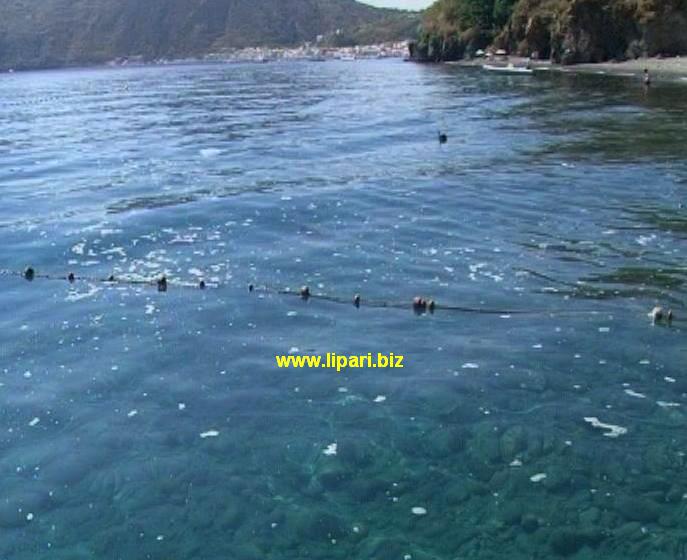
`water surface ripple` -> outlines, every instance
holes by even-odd
[[[30,264],[45,273],[152,278],[165,273],[172,282],[206,279],[222,289],[154,291],[147,287],[0,278],[0,559],[65,558],[407,559],[530,558],[684,559],[687,505],[684,344],[687,236],[686,96],[679,86],[660,86],[646,92],[631,80],[547,74],[524,77],[495,76],[472,70],[374,61],[79,70],[0,76],[0,269],[20,270]],[[374,300],[409,301],[418,294],[456,306],[551,311],[533,315],[414,314],[409,310],[346,306],[245,290],[249,283],[295,288],[306,283],[316,292]],[[274,355],[290,353],[404,353],[404,369],[277,370]],[[652,325],[646,314],[656,303],[675,309],[673,327]],[[440,147],[436,131],[448,132],[449,142]]]

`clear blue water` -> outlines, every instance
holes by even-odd
[[[0,559],[42,558],[428,559],[471,558],[685,558],[687,500],[684,317],[687,204],[687,98],[682,87],[665,85],[646,92],[632,80],[547,74],[525,77],[494,76],[470,70],[377,61],[83,70],[0,76],[0,268],[17,272],[30,264],[41,274],[154,278],[165,272],[172,287],[164,294],[149,286],[0,278]],[[404,353],[405,369],[285,370],[275,366],[275,354]],[[405,309],[381,309],[247,290],[248,284],[295,289],[306,283],[317,294],[409,303]],[[434,298],[441,305],[532,311],[528,314],[413,313],[409,304],[416,295]],[[653,325],[647,314],[656,304],[675,310],[673,325]],[[220,287],[203,291],[173,285],[202,277]],[[446,146],[436,142],[439,128],[450,135]]]

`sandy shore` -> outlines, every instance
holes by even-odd
[[[545,71],[554,71],[566,73],[579,73],[606,74],[610,75],[641,78],[646,67],[649,71],[653,81],[681,81],[687,83],[687,57],[674,57],[672,58],[644,58],[619,62],[610,62],[569,65],[565,66],[545,61],[531,61],[531,67],[536,70]],[[447,63],[452,65],[468,67],[480,67],[484,64],[489,62],[485,59],[474,59]],[[527,58],[515,57],[510,56],[507,60],[517,66],[526,66]],[[505,64],[505,61],[498,61],[493,64]]]

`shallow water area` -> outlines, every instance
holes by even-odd
[[[682,86],[666,84],[648,90],[625,78],[568,75],[498,76],[472,69],[368,61],[180,66],[22,73],[0,76],[0,217],[1,269],[18,272],[31,264],[39,274],[134,280],[169,278],[166,294],[144,284],[0,277],[0,558],[373,558],[378,559],[501,558],[506,547],[510,558],[683,558],[687,539],[685,320],[687,166],[684,155],[687,103]],[[274,355],[291,354],[404,354],[403,369],[278,369]],[[647,314],[657,304],[674,310],[676,320],[654,325]],[[277,293],[302,286],[346,303]],[[436,313],[412,313],[415,295],[437,300]],[[368,302],[401,303],[399,307],[369,307]],[[437,131],[448,133],[448,143],[439,145]]]

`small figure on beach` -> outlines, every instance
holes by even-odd
[[[448,140],[447,134],[440,131],[438,133],[438,139],[440,144],[446,144]]]
[[[647,68],[644,69],[643,82],[646,87],[650,86],[652,82],[651,77]]]

